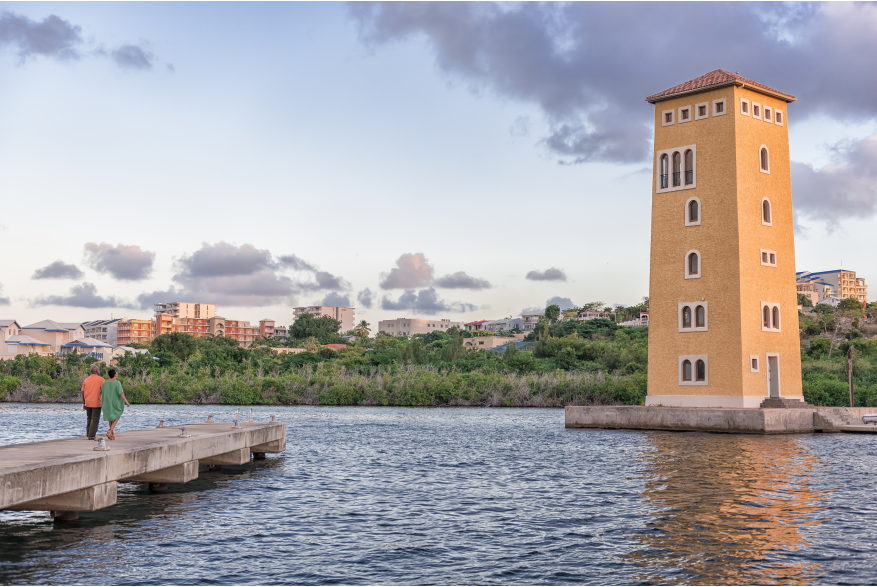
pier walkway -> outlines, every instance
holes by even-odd
[[[4,446],[0,447],[0,510],[49,510],[55,518],[76,519],[77,512],[98,510],[115,504],[117,482],[149,483],[152,489],[161,490],[169,483],[184,483],[198,478],[198,465],[239,465],[249,462],[252,454],[256,459],[264,458],[265,453],[284,452],[286,445],[286,425],[278,422],[241,422],[238,430],[229,421],[185,424],[189,437],[180,437],[180,426],[155,428],[118,432],[116,441],[105,441],[109,451],[96,451],[97,442],[80,437]]]

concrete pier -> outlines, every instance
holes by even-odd
[[[118,432],[116,441],[106,441],[110,451],[93,451],[97,443],[81,437],[5,446],[0,447],[0,509],[50,511],[58,518],[75,518],[74,512],[93,511],[116,504],[116,483],[121,482],[147,483],[159,489],[170,483],[185,483],[198,477],[198,464],[237,465],[249,462],[251,454],[275,453],[284,451],[286,446],[286,425],[278,422],[243,422],[240,429],[233,429],[231,423],[212,423],[186,424],[190,437],[180,438],[180,427],[168,427]]]
[[[860,418],[866,414],[877,413],[877,408],[811,408],[807,409],[759,408],[740,409],[730,408],[696,408],[641,406],[568,406],[565,410],[565,428],[593,428],[616,429],[693,431],[758,434],[781,434],[827,432],[877,433],[877,425],[863,425]]]

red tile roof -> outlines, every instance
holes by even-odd
[[[749,86],[752,90],[770,95],[791,102],[796,100],[795,96],[790,95],[722,69],[718,69],[704,75],[646,98],[647,101],[652,103],[669,98],[676,94],[687,93],[710,89],[719,86],[732,85]]]
[[[464,324],[464,325],[468,326],[469,325],[475,325],[482,324],[487,322],[487,320],[480,320],[482,321],[477,321]]]

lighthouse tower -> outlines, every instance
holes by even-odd
[[[717,70],[646,98],[655,106],[654,175],[652,205],[648,389],[646,405],[755,408],[768,398],[803,401],[798,326],[787,107],[795,97],[724,70]]]

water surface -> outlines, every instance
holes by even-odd
[[[256,420],[273,413],[288,425],[287,451],[261,462],[201,474],[199,479],[162,495],[150,494],[144,485],[120,483],[118,505],[81,516],[79,522],[60,524],[39,512],[0,512],[0,583],[123,584],[725,584],[778,583],[876,584],[875,436],[839,435],[763,436],[563,429],[563,411],[554,409],[257,407]],[[9,444],[84,434],[84,413],[74,405],[0,404],[0,443]],[[208,413],[230,422],[232,411],[227,406],[135,406],[126,412],[119,430],[155,426],[162,417],[170,424],[203,421]]]

